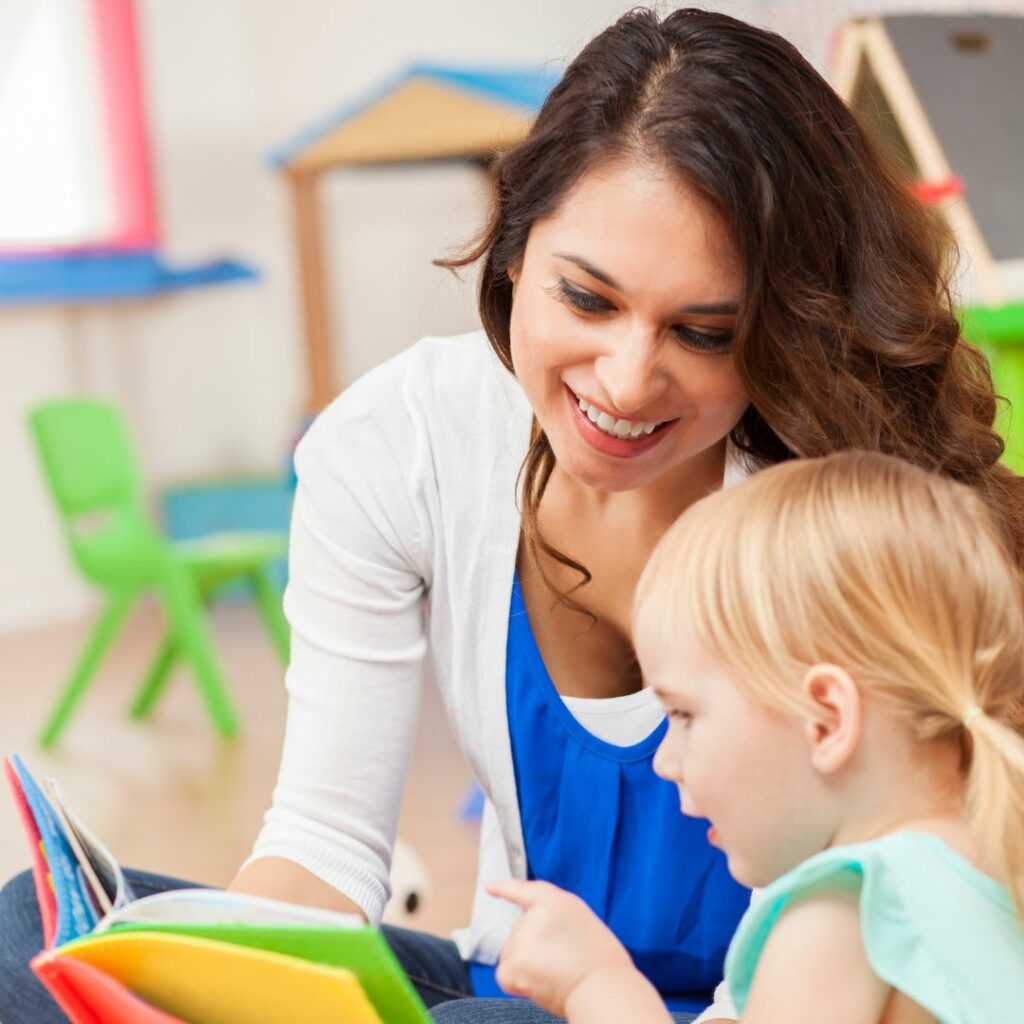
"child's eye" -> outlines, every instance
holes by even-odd
[[[689,725],[692,721],[692,713],[678,709],[670,709],[667,713],[669,719],[678,722],[684,726]]]

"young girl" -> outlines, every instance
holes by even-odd
[[[852,452],[778,466],[696,504],[668,531],[642,575],[633,624],[643,673],[672,719],[654,768],[678,787],[683,814],[710,818],[709,840],[725,852],[732,875],[748,886],[762,886],[729,948],[725,978],[744,1022],[1009,1024],[1024,1019],[1024,744],[1007,723],[1024,674],[1024,630],[1019,573],[1011,565],[1003,532],[970,489],[885,455]],[[502,954],[498,982],[576,1023],[667,1021],[659,996],[583,902],[544,883],[509,881],[491,888],[526,909]]]

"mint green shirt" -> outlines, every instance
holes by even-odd
[[[746,1006],[757,965],[771,930],[790,902],[817,893],[844,891],[858,893],[862,936],[867,958],[874,972],[885,982],[908,995],[944,1024],[1017,1024],[1024,1021],[1024,923],[1016,913],[1009,891],[962,858],[936,836],[907,831],[860,844],[825,850],[776,880],[759,894],[740,924],[726,958],[726,981],[741,1015]]]

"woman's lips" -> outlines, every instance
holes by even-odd
[[[669,420],[659,424],[650,434],[640,436],[634,439],[614,437],[597,427],[581,409],[579,405],[579,397],[566,385],[566,395],[571,407],[573,418],[582,437],[595,449],[606,455],[619,458],[632,458],[643,454],[657,446],[678,420]]]

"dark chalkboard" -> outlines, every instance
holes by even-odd
[[[1024,259],[1024,18],[1008,16],[951,16],[907,15],[881,19],[953,171],[964,180],[967,203],[995,260]]]

